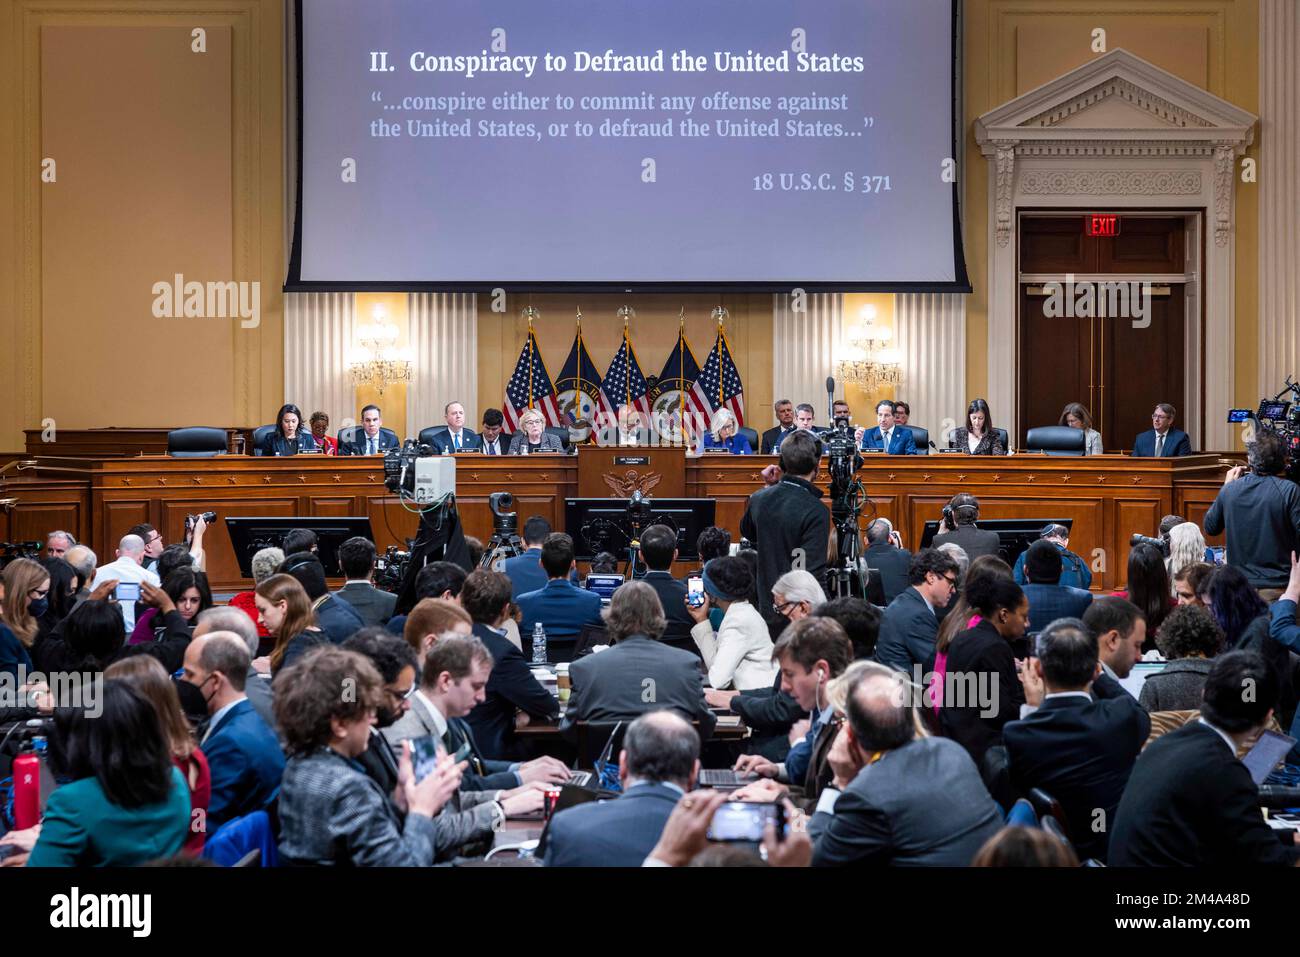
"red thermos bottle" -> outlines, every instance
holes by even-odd
[[[12,768],[15,829],[19,830],[28,828],[40,823],[40,807],[39,803],[40,785],[40,762],[36,753],[26,752],[15,758]]]

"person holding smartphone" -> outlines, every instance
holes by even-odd
[[[126,634],[132,633],[135,625],[135,601],[139,598],[139,583],[146,582],[156,588],[161,588],[161,583],[157,574],[143,567],[145,552],[145,542],[139,535],[129,534],[120,539],[115,561],[99,568],[90,586],[92,592],[106,581],[115,580],[119,583],[114,594],[121,610]],[[135,585],[135,597],[125,594],[117,595],[123,585]]]

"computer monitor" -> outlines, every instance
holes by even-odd
[[[239,516],[225,518],[230,539],[242,576],[252,578],[251,561],[254,554],[263,548],[281,547],[285,535],[293,529],[309,529],[317,535],[317,553],[328,577],[342,575],[337,554],[339,546],[347,539],[358,536],[375,541],[370,521],[367,517],[253,517]]]
[[[632,531],[627,499],[614,498],[565,498],[565,530],[573,539],[577,561],[589,561],[599,552],[608,551],[622,559],[626,557]],[[675,499],[646,499],[649,506],[649,518],[641,523],[643,528],[656,524],[665,524],[677,531],[679,559],[689,561],[699,558],[696,542],[700,533],[715,522],[716,501],[712,499]]]
[[[602,600],[603,604],[608,605],[614,593],[624,582],[624,576],[620,574],[589,573],[584,583],[586,589],[598,595]]]
[[[1017,518],[1013,519],[982,519],[977,522],[978,529],[997,532],[999,539],[999,556],[1013,567],[1020,554],[1041,537],[1041,533],[1046,526],[1054,524],[1064,526],[1068,533],[1072,527],[1072,519],[1053,518],[1043,519],[1036,518],[1032,519]],[[940,522],[932,519],[924,524],[920,548],[930,547],[933,540],[938,533]]]

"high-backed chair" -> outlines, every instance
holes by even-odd
[[[438,433],[447,431],[447,426],[444,425],[440,426],[432,426],[421,430],[418,437],[418,444],[425,445],[436,448],[436,437]]]
[[[1009,437],[1008,432],[1004,429],[995,427],[993,430],[1000,442],[1003,448],[1009,452],[1010,450]]]
[[[169,431],[168,436],[168,455],[173,457],[190,458],[210,457],[227,454],[227,435],[224,429],[209,427],[188,427]]]
[[[269,437],[276,429],[276,425],[266,425],[257,427],[253,430],[249,450],[249,454],[258,456],[263,455],[263,448]]]
[[[1085,454],[1086,433],[1082,430],[1066,426],[1055,425],[1032,428],[1027,432],[1025,452],[1044,452],[1050,455],[1081,456]]]
[[[907,429],[912,433],[914,441],[918,454],[929,454],[929,443],[930,441],[928,429],[917,426],[909,425],[901,426]]]
[[[569,452],[571,445],[571,439],[569,429],[564,426],[545,426],[544,432],[552,434],[560,438],[564,452]]]
[[[749,427],[738,427],[737,433],[745,438],[756,455],[761,449],[761,442],[758,431]]]

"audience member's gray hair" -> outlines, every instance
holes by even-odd
[[[781,596],[787,602],[807,602],[812,607],[820,604],[826,600],[826,596],[816,577],[806,570],[793,570],[782,575],[772,586],[772,596]]]
[[[662,635],[667,625],[664,609],[658,595],[652,587],[644,582],[634,581],[622,585],[614,592],[609,608],[602,613],[610,642],[615,643],[633,635],[641,634],[656,639]]]
[[[251,655],[256,655],[260,640],[256,626],[250,616],[239,608],[228,606],[216,606],[200,612],[195,621],[196,628],[205,625],[204,634],[220,631],[235,633],[245,642]]]
[[[255,584],[259,584],[271,576],[284,561],[285,555],[281,548],[275,547],[268,547],[260,550],[253,555],[250,563],[251,571]]]
[[[626,754],[627,772],[632,778],[652,782],[671,782],[689,790],[690,779],[700,752],[700,738],[694,727],[675,711],[657,710],[643,715],[631,723],[624,736],[622,748]]]
[[[240,635],[231,632],[217,631],[203,637],[204,642],[199,654],[199,666],[206,672],[221,672],[236,691],[244,691],[248,671],[251,664],[251,655],[245,642]]]
[[[63,538],[67,543],[67,548],[77,545],[77,541],[74,536],[67,532],[62,530],[57,530],[50,532],[47,536],[47,543],[56,538]]]
[[[970,563],[968,553],[959,545],[954,542],[948,542],[936,546],[936,550],[946,553],[957,563],[959,571],[958,588],[963,582]]]
[[[95,576],[98,560],[94,551],[83,545],[75,545],[65,554],[64,559],[74,568],[80,577],[84,586],[88,586]]]

